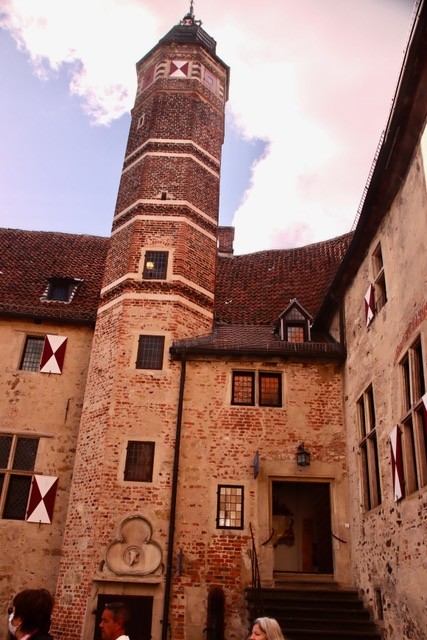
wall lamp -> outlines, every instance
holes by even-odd
[[[304,443],[301,443],[298,447],[296,456],[297,460],[297,464],[300,466],[305,467],[310,465],[310,453],[304,449]]]

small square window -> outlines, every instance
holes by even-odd
[[[255,379],[254,372],[233,372],[232,389],[232,404],[237,405],[254,405],[254,381]]]
[[[136,369],[154,369],[159,370],[163,368],[163,362],[164,344],[165,336],[159,336],[141,335],[139,338],[138,351],[136,365]]]
[[[244,523],[243,505],[244,491],[244,487],[240,486],[223,485],[219,485],[217,495],[217,513],[216,524],[217,528],[232,529],[243,529]]]
[[[41,358],[45,339],[44,337],[27,337],[21,362],[20,369],[30,371],[39,371],[40,367]]]
[[[127,447],[127,451],[124,475],[124,480],[129,481],[152,482],[155,442],[129,441]]]
[[[168,256],[168,251],[147,251],[145,255],[143,274],[143,279],[166,279],[167,272]]]
[[[282,406],[281,381],[281,374],[271,373],[259,373],[259,405],[262,406],[276,406],[274,407]]]

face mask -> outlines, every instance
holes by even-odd
[[[12,621],[14,617],[14,613],[12,612],[9,617],[8,620],[8,624],[9,632],[13,635],[15,635],[17,628],[18,630],[19,624],[15,626],[12,625]]]

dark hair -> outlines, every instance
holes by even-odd
[[[16,594],[13,600],[14,612],[14,616],[22,619],[21,628],[27,633],[37,630],[45,633],[49,631],[54,600],[49,591],[45,589],[27,589]]]
[[[110,603],[106,603],[103,608],[112,612],[113,621],[122,620],[124,630],[127,631],[127,625],[130,619],[130,615],[128,607],[122,602],[114,602]]]

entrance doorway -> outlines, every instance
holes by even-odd
[[[106,603],[118,602],[122,602],[128,607],[130,614],[130,620],[127,631],[127,635],[133,640],[151,640],[151,635],[153,596],[127,596],[116,594],[99,594],[98,599],[94,636],[94,640],[101,640],[101,633],[99,626]]]
[[[330,498],[330,484],[325,482],[300,482],[272,481],[272,526],[274,533],[272,540],[274,549],[274,571],[310,573],[333,574],[333,568]]]

